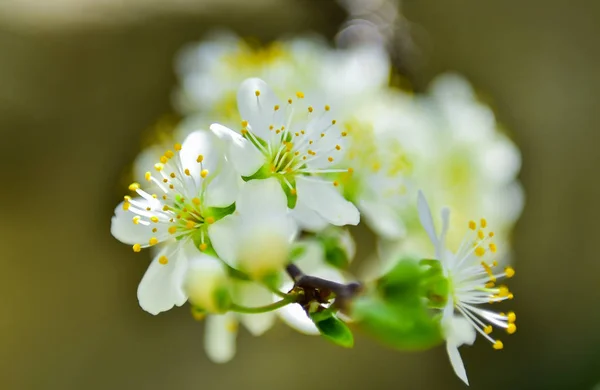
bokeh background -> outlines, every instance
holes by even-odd
[[[314,30],[331,38],[347,16],[337,2],[321,0],[218,0],[54,1],[4,1],[0,3],[0,154],[2,161],[0,192],[0,303],[0,389],[333,389],[464,389],[452,371],[443,347],[420,353],[396,353],[359,336],[355,350],[341,350],[318,338],[301,335],[280,325],[259,339],[241,332],[236,360],[226,365],[214,365],[203,355],[201,323],[193,321],[185,308],[154,317],[138,308],[135,289],[148,264],[109,235],[111,211],[122,196],[122,180],[127,168],[140,149],[142,133],[170,108],[169,95],[175,81],[171,59],[183,43],[199,39],[213,27],[224,26],[266,41],[284,34]],[[526,208],[513,236],[517,274],[512,284],[520,328],[499,353],[482,342],[462,350],[473,389],[592,389],[600,380],[600,260],[597,255],[600,232],[600,136],[600,2],[548,0],[511,1],[449,0],[406,0],[401,6],[413,43],[404,47],[395,59],[418,91],[436,74],[450,69],[463,73],[479,89],[523,151],[522,181],[527,194]]]

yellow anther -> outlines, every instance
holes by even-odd
[[[340,145],[336,145],[335,148],[335,149],[339,151],[340,149],[341,151],[341,146]]]
[[[202,243],[199,245],[199,249],[202,251],[205,251],[207,249],[208,245],[206,243]]]
[[[196,205],[200,205],[201,202],[199,198],[196,197],[192,199],[192,203]]]
[[[162,257],[161,255],[158,261],[160,264],[164,265],[168,264],[168,259],[167,257],[163,255]]]
[[[304,98],[305,97],[303,92],[298,91],[297,93],[296,91],[296,96],[300,99]]]
[[[192,307],[191,311],[193,319],[197,321],[201,321],[206,317],[206,313],[203,312],[193,307]]]
[[[147,181],[151,181],[151,171],[150,173],[149,171],[145,173],[145,178]]]
[[[485,285],[486,288],[494,288],[495,284],[494,282],[487,282]]]
[[[129,210],[130,206],[130,203],[127,201],[126,200],[123,204],[122,208],[126,211]]]
[[[155,233],[159,230],[157,228],[153,228],[152,231],[154,233]]]
[[[292,142],[288,142],[286,145],[286,149],[287,151],[291,151],[293,148],[294,144]]]
[[[133,223],[137,225],[138,223],[139,225],[140,217],[141,216],[134,216],[132,219]]]
[[[475,230],[477,226],[475,222],[471,220],[472,221],[469,221],[468,225],[469,229],[474,230]]]
[[[332,120],[331,124],[332,122],[332,125],[334,125],[338,122],[335,120],[336,119]]]
[[[168,162],[168,158],[165,156],[161,156],[159,160],[162,164],[166,164]]]
[[[158,196],[155,194],[150,195],[153,197],[151,198],[157,199]]]
[[[321,133],[320,135],[322,138],[325,137],[325,133]]]
[[[155,216],[153,216],[150,218],[153,223],[157,223],[159,222],[159,218]]]
[[[207,169],[203,169],[201,172],[201,174],[200,174],[202,178],[206,178],[208,176],[209,172]]]
[[[329,111],[330,110],[330,106],[329,105],[325,105],[324,109],[326,110],[324,111]]]
[[[290,97],[288,100],[289,105],[290,104],[294,103],[293,102],[293,101]]]
[[[149,239],[149,245],[156,245],[158,243],[158,239],[155,237],[153,237]]]
[[[483,329],[486,334],[490,334],[491,333],[493,329],[491,325],[488,325],[483,328],[485,329]]]
[[[132,248],[135,253],[136,251],[136,253],[141,251],[141,245],[139,244],[134,244]]]
[[[154,167],[157,171],[161,171],[164,167],[165,166],[161,163],[156,163],[154,166]]]
[[[305,156],[303,156],[302,159],[305,160],[308,158]]]
[[[186,223],[186,227],[187,229],[191,229],[195,227],[195,222],[191,220],[188,220]]]
[[[295,132],[295,136],[297,137],[301,134],[299,132]]]
[[[513,293],[509,293],[507,297],[509,300],[512,300],[514,297]]]
[[[485,253],[485,249],[481,247],[477,247],[474,252],[476,256],[482,257]]]
[[[260,96],[260,91],[258,90],[255,91],[255,95],[256,97]]]
[[[271,124],[269,127],[269,130],[273,130],[274,128],[273,124],[272,126]]]
[[[312,145],[313,144],[313,140],[309,140],[309,144]]]
[[[333,181],[333,185],[336,187],[339,186],[339,182],[337,181]]]
[[[243,136],[245,136],[248,132],[248,130],[246,129],[241,129],[241,131],[240,131]]]
[[[170,228],[169,226],[168,232],[171,234],[175,234],[177,230],[177,227],[175,226],[171,226]]]
[[[294,196],[297,194],[297,190],[294,188],[293,187],[290,191],[290,193],[293,197]]]
[[[172,191],[174,189],[174,185],[172,184],[170,184],[169,187]]]
[[[300,130],[301,134],[305,135],[303,134],[305,134],[305,130],[301,130],[301,132]]]
[[[177,151],[181,151],[182,147],[182,145],[178,143],[177,142],[174,146],[175,150]]]
[[[314,109],[312,108],[314,107],[310,106],[308,108],[308,112],[311,113],[312,113]]]
[[[515,274],[515,270],[511,267],[510,266],[505,268],[505,276],[508,278],[512,278]]]
[[[503,348],[503,344],[500,340],[496,340],[493,345],[493,348],[496,350],[502,350]]]
[[[514,323],[516,320],[516,315],[515,313],[511,311],[512,312],[508,312],[507,317],[507,321],[510,323]]]
[[[491,238],[492,237],[494,237],[494,232],[489,232],[488,236]]]
[[[213,224],[215,222],[215,218],[212,216],[210,216],[205,219],[206,223],[211,224]]]
[[[162,196],[163,200],[167,200],[167,195],[164,195]]]
[[[172,172],[169,176],[172,178],[176,178],[176,174]]]
[[[514,334],[516,332],[517,328],[515,324],[513,323],[509,323],[506,330],[508,334]]]
[[[162,209],[164,211],[169,211],[170,209],[171,208],[167,205],[164,205]]]
[[[151,207],[146,207],[147,212],[148,211],[151,211]]]
[[[480,223],[482,228],[486,228],[487,226],[487,220],[485,218],[481,218]]]
[[[199,156],[198,154],[197,161],[196,159],[197,163],[199,163],[203,162],[204,158],[204,157],[201,153]]]
[[[169,150],[168,149],[165,153],[165,158],[166,156],[169,160],[170,159],[174,157],[174,155],[173,151]]]
[[[285,126],[282,125],[281,128],[282,131],[285,130]]]
[[[248,126],[248,121],[246,120],[242,120],[241,123],[242,127],[245,128]]]
[[[497,295],[500,297],[507,297],[510,293],[509,289],[505,286],[501,286],[497,289],[499,290]]]
[[[348,173],[351,174],[354,172],[353,168],[348,168]]]
[[[496,267],[497,265],[498,267],[498,262],[495,260],[492,262],[492,266]]]
[[[274,111],[278,111],[280,107],[279,105],[275,105],[274,107]]]
[[[342,132],[341,135],[342,137],[346,137],[348,133],[346,132]]]
[[[490,243],[489,246],[490,251],[494,253],[498,252],[497,251],[497,247],[495,243]]]
[[[333,162],[334,161],[333,157],[329,156],[328,159],[329,162]]]
[[[276,134],[278,134],[282,131],[279,129],[278,129],[276,130]]]
[[[131,191],[135,191],[139,189],[140,187],[139,183],[135,182],[131,184],[130,184],[128,188]]]
[[[485,235],[483,231],[481,230],[478,231],[478,236],[480,239],[484,239]]]

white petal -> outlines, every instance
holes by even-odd
[[[263,80],[256,78],[245,79],[240,86],[237,95],[238,110],[242,119],[248,121],[251,127],[253,133],[264,139],[270,136],[269,125],[279,126],[281,118],[274,118],[275,115],[279,117],[284,108],[283,106],[277,113],[274,109],[274,105],[280,105],[279,100],[271,89]],[[255,95],[259,90],[259,96]]]
[[[345,199],[335,188],[331,182],[298,176],[296,178],[296,186],[298,199],[302,201],[308,207],[316,212],[322,217],[332,224],[337,226],[350,225],[358,225],[360,218],[358,210],[353,204]]]
[[[452,331],[451,337],[454,343],[458,346],[460,346],[464,344],[468,345],[472,345],[475,341],[477,333],[473,326],[469,322],[467,319],[461,316],[455,315],[452,319],[452,323],[451,327]]]
[[[229,361],[235,356],[236,350],[236,342],[238,322],[235,314],[231,312],[221,315],[210,315],[206,318],[205,335],[204,342],[205,350],[209,359],[216,363],[225,363]]]
[[[421,191],[419,189],[418,196],[417,207],[420,221],[422,226],[423,226],[435,248],[437,248],[439,242],[436,233],[432,217],[431,211],[426,199]]]
[[[449,227],[450,209],[446,207],[441,209],[442,229],[439,237],[438,244],[436,248],[436,256],[438,259],[442,259],[445,246],[445,241],[447,233]]]
[[[210,182],[206,190],[205,204],[210,207],[226,207],[234,203],[238,195],[239,187],[243,181],[234,169],[232,165],[226,161],[222,161],[217,175]]]
[[[188,259],[188,268],[185,279],[184,288],[190,302],[196,306],[200,307],[210,312],[216,312],[221,309],[216,306],[215,295],[216,291],[223,288],[230,288],[229,279],[225,267],[221,261],[215,257],[207,255],[200,251],[193,245],[189,245],[190,250],[186,251]]]
[[[140,244],[144,245],[148,243],[149,239],[155,235],[152,231],[152,226],[148,227],[141,224],[134,224],[132,218],[137,215],[129,211],[124,210],[123,207],[124,202],[121,202],[115,209],[115,214],[112,218],[111,223],[111,233],[115,238],[124,243],[132,245],[136,244]],[[136,198],[135,201],[145,204],[147,203],[143,198]]]
[[[188,261],[186,257],[182,252],[178,250],[180,243],[175,243],[165,247],[153,260],[141,281],[138,287],[137,294],[140,306],[146,311],[154,315],[169,310],[175,305],[180,306],[186,302],[187,296],[184,291],[183,286],[184,278],[186,273]],[[162,256],[166,256],[168,260],[168,264],[162,264],[158,261]]]
[[[399,215],[390,207],[382,203],[364,200],[360,200],[358,205],[361,212],[367,223],[376,233],[386,239],[392,240],[402,238],[406,233],[405,225]]]
[[[208,234],[212,245],[218,256],[224,261],[232,267],[236,267],[237,263],[237,251],[239,239],[238,230],[238,224],[240,223],[239,216],[233,214],[225,217],[209,226],[208,229]]]
[[[294,219],[302,230],[305,230],[311,232],[318,232],[324,229],[329,226],[329,222],[322,217],[317,213],[308,207],[301,199],[297,199],[296,205],[294,209],[290,210],[290,214]]]
[[[249,141],[244,138],[239,134],[228,128],[219,124],[212,124],[210,128],[216,136],[227,143],[226,148],[226,154],[228,159],[233,165],[236,171],[242,176],[250,176],[255,173],[265,162],[265,158],[257,148]]]
[[[237,300],[239,304],[249,307],[257,307],[267,305],[272,303],[272,293],[265,288],[254,282],[238,282]],[[267,313],[253,314],[244,314],[240,315],[242,324],[247,328],[252,335],[259,336],[271,328],[275,320],[275,312],[265,312]]]
[[[287,198],[278,180],[274,178],[259,180],[252,180],[245,183],[240,191],[239,197],[236,203],[236,210],[246,218],[264,218],[265,214],[278,214],[285,215],[287,212]]]
[[[220,159],[222,159],[214,134],[208,131],[202,130],[192,132],[188,135],[182,144],[182,148],[180,154],[181,164],[184,169],[189,169],[191,177],[199,184],[201,180],[200,174],[202,167],[212,173],[216,169]],[[203,155],[203,160],[202,165],[196,161],[199,155]]]
[[[461,357],[457,347],[455,344],[448,342],[446,344],[446,349],[452,366],[456,374],[465,384],[469,385],[468,379],[467,377],[465,368]]]

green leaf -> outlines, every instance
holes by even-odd
[[[302,256],[306,251],[306,247],[303,245],[295,245],[291,248],[289,256],[291,262],[295,261],[296,260]]]
[[[411,303],[391,304],[374,297],[364,297],[357,300],[353,307],[353,315],[359,328],[384,345],[401,350],[416,350],[427,349],[440,343],[442,339],[439,321],[427,311],[425,306],[417,301]]]
[[[311,314],[311,318],[323,337],[337,345],[347,348],[352,348],[354,344],[353,334],[346,324],[335,316],[332,312],[328,310],[323,311]]]

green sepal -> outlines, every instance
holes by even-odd
[[[230,292],[228,288],[223,286],[216,289],[213,293],[213,297],[216,311],[220,313],[224,313],[228,311],[231,305],[232,301]]]
[[[287,208],[291,209],[295,208],[297,201],[297,195],[292,194],[292,189],[295,189],[296,185],[294,176],[286,177],[282,177],[278,176],[282,189],[286,195],[287,201]],[[292,187],[290,188],[284,180],[285,178]]]
[[[289,256],[290,262],[293,262],[302,256],[306,252],[306,248],[305,246],[300,244],[300,245],[297,244],[292,246]]]
[[[344,322],[337,318],[333,312],[328,309],[310,314],[310,317],[318,329],[322,337],[339,346],[346,348],[352,348],[354,345],[354,338],[352,333],[348,326]]]
[[[210,217],[210,216],[214,217],[215,221],[217,221],[225,217],[226,216],[234,213],[236,209],[236,205],[237,204],[233,203],[231,205],[224,207],[210,207],[206,209],[203,213],[204,218]]]
[[[262,166],[254,173],[252,175],[246,176],[242,176],[242,179],[247,182],[248,181],[258,179],[264,179],[269,178],[272,174],[270,164],[267,163]]]

